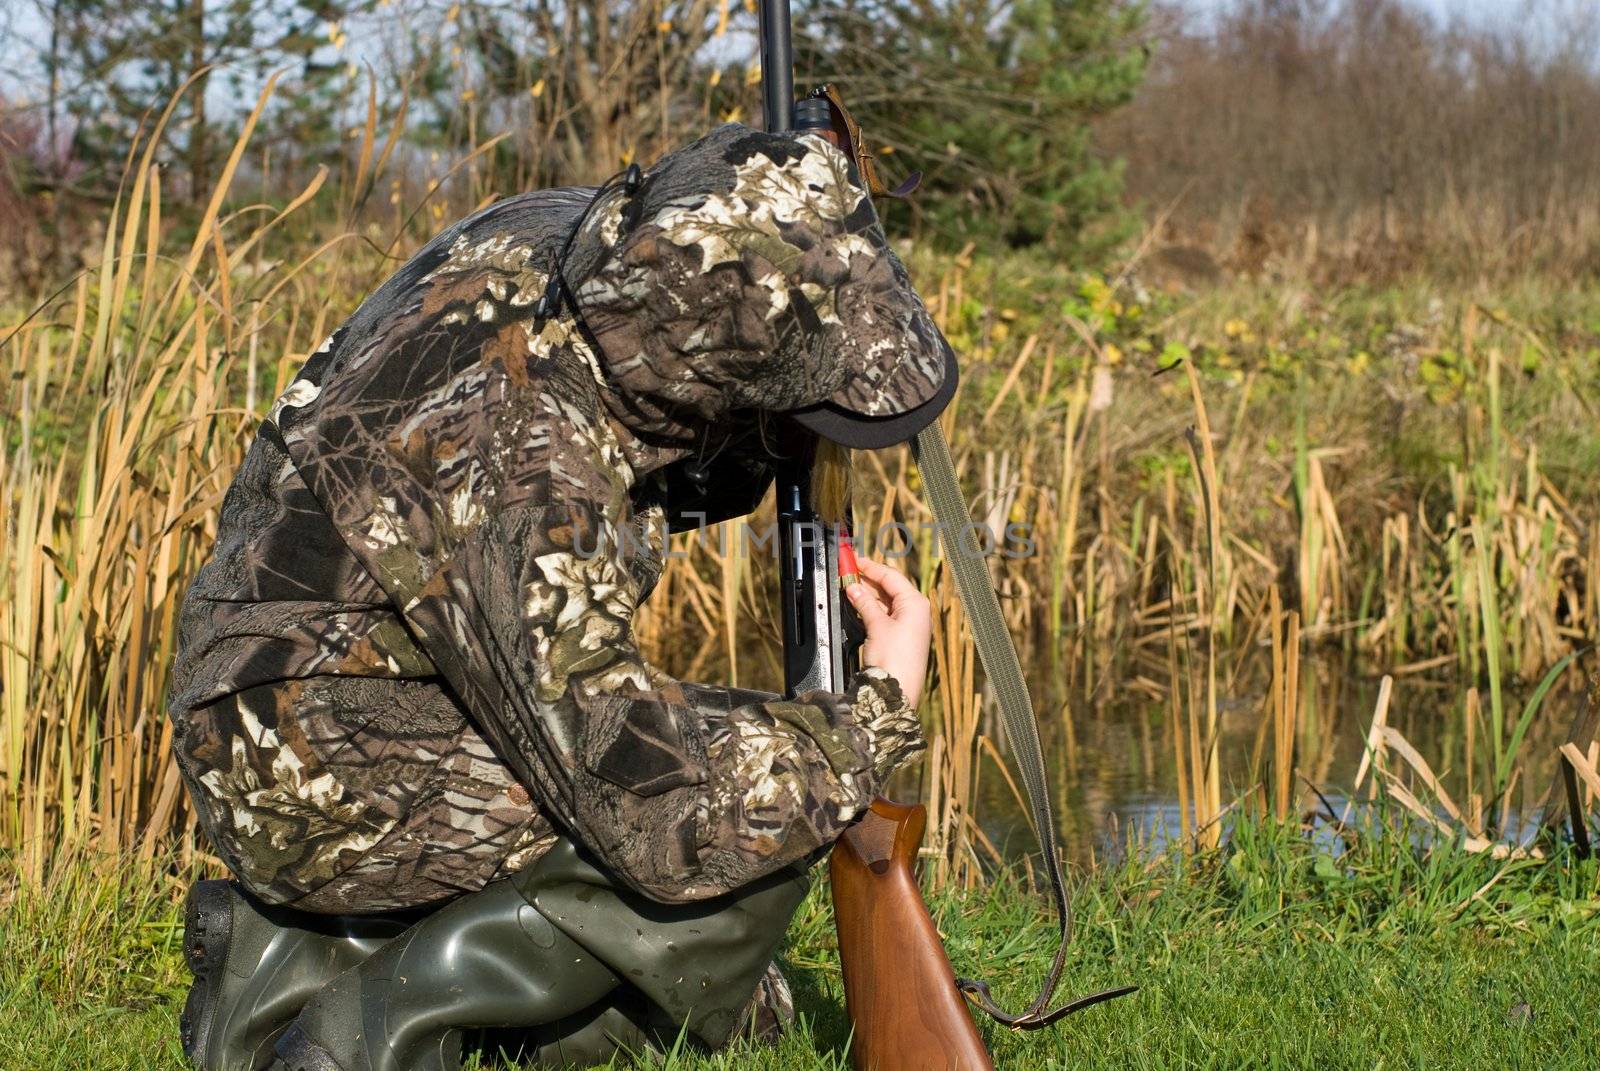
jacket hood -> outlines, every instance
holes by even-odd
[[[819,134],[772,134],[731,123],[656,162],[632,192],[617,187],[602,193],[575,236],[565,275],[574,305],[620,398],[620,417],[637,431],[684,442],[709,423],[749,410],[793,414],[819,433],[852,446],[881,446],[907,439],[938,414],[955,389],[955,359],[888,244],[874,206],[851,160]]]

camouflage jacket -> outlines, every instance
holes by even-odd
[[[922,739],[893,679],[866,669],[840,694],[810,694],[792,701],[676,682],[639,656],[630,622],[658,576],[673,472],[709,450],[747,459],[758,417],[843,395],[871,413],[887,361],[907,359],[897,337],[924,330],[926,314],[892,253],[852,164],[820,138],[772,136],[731,125],[660,161],[637,191],[550,190],[501,201],[443,233],[383,285],[311,357],[272,408],[252,449],[253,485],[229,494],[214,556],[186,600],[171,704],[175,714],[260,683],[331,674],[397,678],[440,677],[539,807],[642,892],[662,901],[702,899],[734,888],[829,846]],[[568,300],[548,319],[534,315],[564,238],[583,219],[563,272]]]

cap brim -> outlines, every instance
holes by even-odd
[[[959,380],[959,371],[953,351],[940,335],[939,340],[943,351],[944,373],[942,381],[931,397],[909,410],[887,416],[866,416],[828,401],[788,413],[797,423],[820,436],[850,449],[881,449],[908,441],[940,415],[954,396]]]

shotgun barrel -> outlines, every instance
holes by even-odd
[[[839,691],[844,688],[853,653],[843,641],[846,608],[837,583],[837,526],[824,524],[813,509],[810,476],[816,448],[814,436],[794,424],[784,430],[782,459],[775,472],[783,613],[783,659],[786,687],[790,695],[811,690]],[[761,0],[759,11],[761,67],[765,126],[772,132],[793,130],[795,116],[790,0]]]

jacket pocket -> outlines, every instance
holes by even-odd
[[[601,697],[594,712],[600,715],[585,743],[584,763],[592,774],[635,795],[648,797],[707,780],[704,756],[690,747],[678,722],[678,710],[658,694]]]

